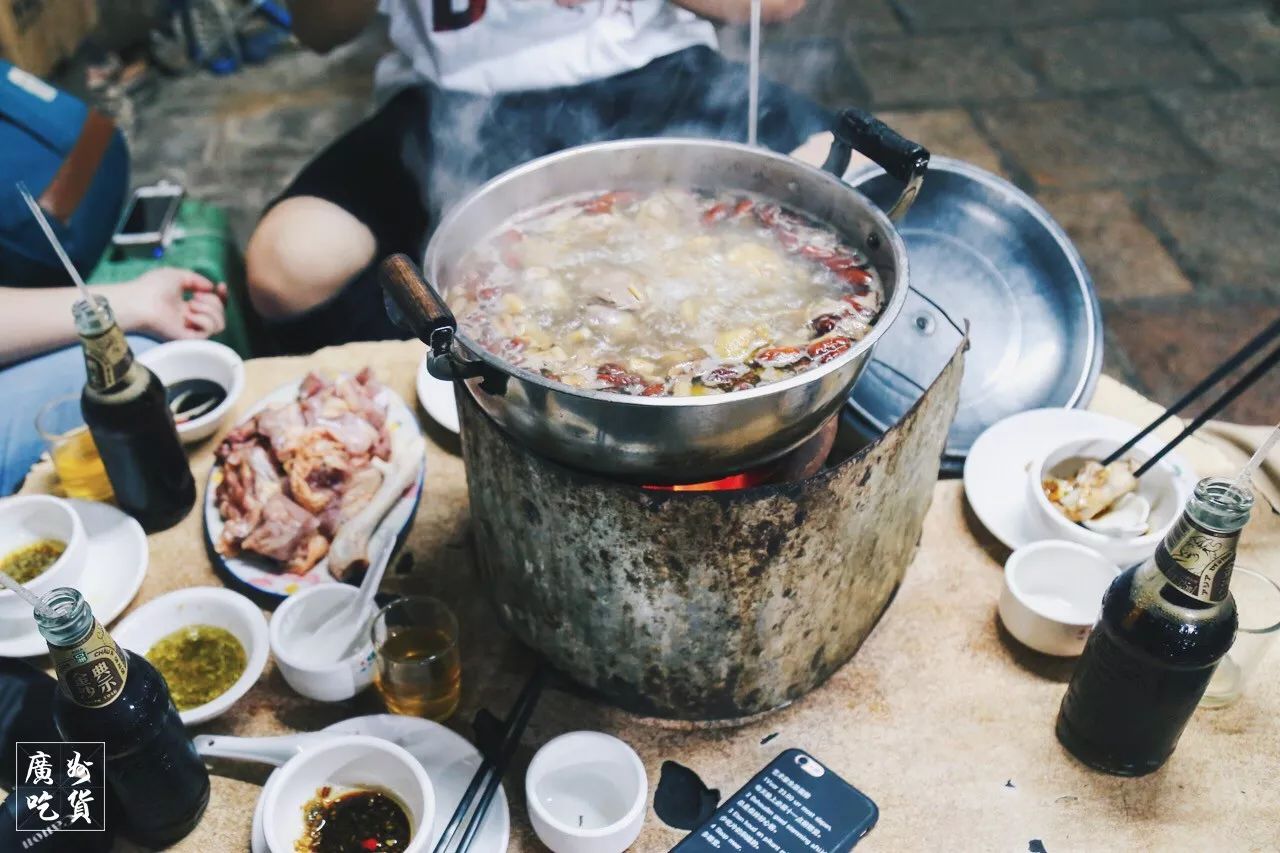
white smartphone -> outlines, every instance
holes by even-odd
[[[118,246],[157,246],[165,244],[167,233],[177,215],[181,202],[185,196],[185,189],[177,184],[163,181],[154,185],[141,187],[135,190],[112,242]]]

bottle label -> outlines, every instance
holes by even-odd
[[[1225,534],[1203,528],[1184,513],[1166,537],[1163,544],[1157,549],[1155,557],[1157,565],[1169,581],[1181,591],[1201,601],[1212,603],[1224,600],[1228,595],[1231,572],[1234,562],[1239,531]]]
[[[85,336],[81,337],[89,385],[97,389],[104,390],[113,387],[122,381],[133,362],[133,356],[122,330],[116,325],[99,336]]]
[[[86,708],[98,708],[109,704],[116,699],[123,690],[127,673],[127,658],[104,628],[97,621],[83,641],[72,647],[49,647],[60,686],[73,702]]]

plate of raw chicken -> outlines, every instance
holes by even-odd
[[[216,566],[235,585],[268,607],[297,591],[321,582],[357,582],[386,539],[401,535],[410,523],[420,495],[425,471],[425,446],[413,413],[399,396],[381,384],[368,367],[356,373],[329,378],[313,373],[266,396],[223,440],[217,449],[204,505],[206,536]]]

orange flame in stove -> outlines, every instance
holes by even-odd
[[[768,480],[772,471],[766,468],[732,475],[717,480],[690,484],[660,485],[646,485],[642,487],[649,490],[686,492],[697,491],[727,491],[747,488],[761,484]]]

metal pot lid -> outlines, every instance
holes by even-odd
[[[944,458],[962,462],[974,440],[991,424],[1021,411],[1045,407],[1080,407],[1089,403],[1100,371],[1102,356],[1101,312],[1089,274],[1075,246],[1042,206],[1006,180],[962,161],[934,156],[917,201],[897,227],[907,245],[912,289],[899,317],[873,350],[873,357],[851,393],[852,422],[870,436],[878,435],[905,415],[954,352],[958,333],[952,325],[969,321],[971,339],[957,414],[948,437]],[[846,175],[846,180],[884,210],[893,205],[901,186],[874,165]]]

